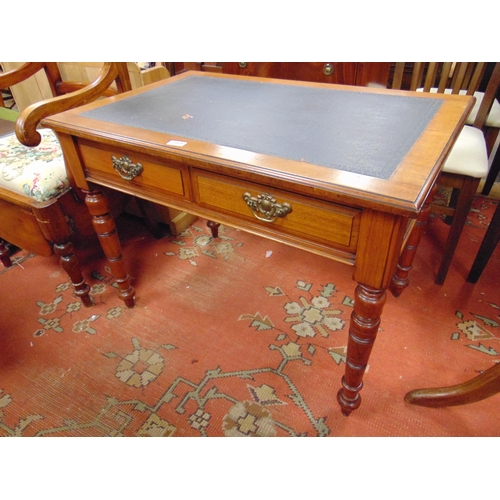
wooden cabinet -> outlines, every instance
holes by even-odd
[[[294,80],[313,82],[365,86],[371,84],[387,85],[391,63],[385,62],[224,62],[220,63],[169,63],[172,73],[180,73],[187,70],[210,71],[247,76]]]

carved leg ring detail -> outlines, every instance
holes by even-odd
[[[363,386],[363,377],[368,361],[380,324],[380,318],[386,299],[385,290],[378,290],[359,284],[356,289],[354,307],[351,317],[345,374],[342,380],[342,386],[337,395],[337,399],[341,407],[342,413],[347,416],[360,406],[361,400],[359,393]]]
[[[73,286],[75,295],[80,298],[85,307],[90,307],[93,303],[91,297],[89,296],[90,288],[88,284],[85,281],[81,273],[78,259],[74,253],[73,243],[69,242],[59,244],[55,244],[53,246],[55,254],[59,256],[61,266],[69,276]]]
[[[130,284],[130,278],[125,269],[122,257],[121,247],[114,220],[109,211],[107,200],[103,193],[99,191],[84,191],[86,195],[85,201],[92,217],[93,225],[99,238],[102,248],[106,256],[116,282],[118,286],[118,295],[124,302],[126,306],[130,308],[134,306],[135,302],[135,290]]]

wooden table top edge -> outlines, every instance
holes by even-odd
[[[362,207],[368,204],[364,199],[368,194],[371,198],[370,205],[379,204],[391,212],[413,218],[417,216],[433,183],[437,178],[453,141],[460,131],[474,103],[474,98],[449,94],[434,94],[322,83],[296,81],[189,71],[165,80],[126,93],[111,97],[46,118],[41,124],[58,132],[90,140],[97,138],[103,143],[114,146],[126,144],[130,147],[146,149],[166,158],[182,158],[186,162],[193,162],[199,167],[203,161],[218,165],[222,174],[237,175],[239,171],[256,175],[257,182],[261,175],[268,180],[270,176],[286,183],[299,180],[307,194],[314,196],[317,190],[323,195],[328,194],[348,197],[350,201]],[[189,139],[190,149],[181,150],[177,147],[166,145],[171,140],[185,141],[186,138],[129,126],[109,124],[105,131],[101,121],[79,116],[84,112],[106,105],[191,76],[199,76],[207,78],[229,78],[242,81],[257,81],[265,83],[314,87],[368,93],[410,96],[426,99],[439,97],[445,102],[461,104],[462,116],[444,150],[445,154],[435,160],[423,175],[427,180],[410,184],[402,173],[406,157],[389,179],[380,179],[365,175],[246,151]],[[312,169],[319,174],[315,177],[305,173],[305,169]]]

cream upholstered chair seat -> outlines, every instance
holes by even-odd
[[[488,172],[489,166],[487,149],[482,130],[469,125],[465,125],[462,130],[455,143],[443,167],[443,172],[465,175],[480,179],[486,176]]]

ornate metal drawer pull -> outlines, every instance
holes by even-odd
[[[124,155],[119,159],[113,156],[112,157],[113,168],[117,171],[122,178],[128,181],[132,180],[136,177],[142,174],[143,170],[143,166],[139,163],[134,164],[129,157]]]
[[[243,199],[252,210],[253,215],[259,220],[267,222],[274,222],[279,217],[283,217],[292,212],[292,208],[290,204],[285,202],[281,205],[277,203],[275,199],[268,193],[262,193],[255,198],[250,193],[246,192],[243,195]]]

